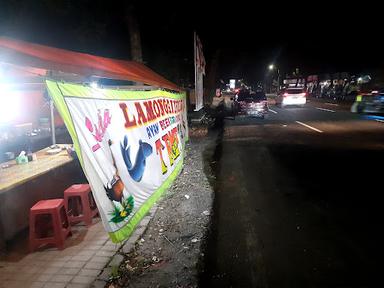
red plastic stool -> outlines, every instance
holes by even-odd
[[[71,234],[71,229],[65,208],[63,199],[51,199],[49,200],[42,200],[38,202],[30,209],[29,229],[29,247],[31,252],[38,248],[44,244],[54,244],[58,249],[62,250],[64,247],[64,243],[67,236]]]
[[[84,221],[87,226],[92,225],[92,219],[98,214],[98,210],[94,201],[89,184],[75,184],[67,188],[64,192],[64,198],[65,206],[68,212],[69,218],[70,223],[75,223],[79,222]]]

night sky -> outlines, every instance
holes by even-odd
[[[302,4],[292,1],[283,5],[276,2],[257,2],[251,6],[246,2],[236,1],[232,3],[221,2],[207,7],[208,0],[196,6],[196,1],[179,1],[178,4],[162,1],[133,1],[140,27],[142,40],[144,61],[151,68],[176,82],[180,82],[180,78],[193,78],[193,31],[196,30],[202,41],[207,62],[211,63],[213,55],[219,55],[219,77],[225,79],[232,77],[250,79],[263,79],[268,65],[273,62],[283,71],[289,72],[296,68],[305,74],[316,73],[351,71],[356,73],[383,68],[384,64],[381,40],[382,21],[378,4],[369,4],[365,1],[357,4],[340,4],[321,2],[309,2]],[[109,1],[93,0],[42,0],[38,1],[24,0],[14,1],[0,0],[0,35],[108,57],[126,59],[130,58],[128,32],[124,20],[124,1],[114,0]]]

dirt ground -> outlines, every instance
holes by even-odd
[[[209,180],[211,176],[209,165],[203,163],[209,163],[214,144],[211,137],[202,137],[201,133],[196,133],[197,137],[192,137],[186,147],[186,155],[183,170],[170,189],[157,204],[158,208],[154,216],[149,223],[146,230],[140,240],[136,242],[135,247],[130,253],[125,255],[125,259],[120,266],[119,271],[115,271],[115,279],[105,286],[110,288],[133,287],[197,287],[199,273],[202,268],[203,249],[212,213],[213,193]]]

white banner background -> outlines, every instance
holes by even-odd
[[[47,85],[56,105],[64,118],[67,126],[73,127],[71,135],[79,145],[83,168],[89,182],[104,225],[114,242],[122,241],[131,233],[134,227],[153,203],[150,199],[157,199],[169,185],[181,168],[184,155],[184,143],[188,137],[186,111],[185,95],[168,93],[160,90],[144,92],[125,91],[94,89],[78,85],[57,83],[48,81]],[[162,96],[156,97],[157,93]]]

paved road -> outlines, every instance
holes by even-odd
[[[380,271],[383,240],[382,231],[383,182],[384,144],[384,123],[345,111],[336,105],[312,101],[304,108],[272,108],[267,120],[244,118],[226,119],[222,138],[216,150],[213,165],[217,176],[213,223],[205,258],[206,271],[202,274],[200,287],[379,287],[374,284],[380,278]]]

